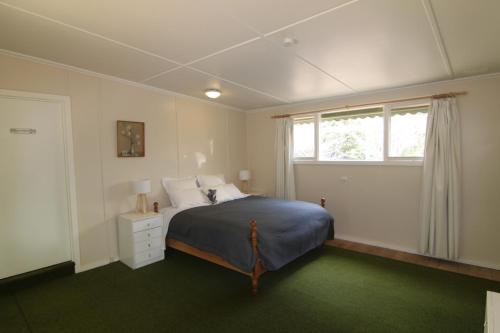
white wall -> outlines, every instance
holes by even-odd
[[[0,89],[17,90],[70,96],[71,100],[80,244],[81,264],[84,269],[104,264],[117,257],[116,215],[135,208],[135,197],[131,193],[129,186],[131,179],[151,178],[153,191],[149,197],[151,203],[156,200],[164,207],[168,202],[159,180],[165,176],[183,176],[204,173],[224,173],[229,181],[237,181],[237,171],[246,167],[246,134],[245,114],[222,106],[172,94],[158,92],[142,88],[8,56],[0,55]],[[116,153],[116,120],[144,121],[146,130],[146,156],[142,158],[117,158]],[[207,162],[198,163],[200,157]]]
[[[500,90],[500,76],[432,84],[339,99],[253,111],[247,114],[192,99],[152,91],[67,70],[1,55],[0,60],[0,88],[71,96],[80,240],[81,262],[84,268],[104,263],[117,256],[116,239],[116,215],[134,208],[135,199],[128,189],[128,181],[146,177],[151,178],[153,187],[150,201],[159,200],[162,206],[167,204],[167,199],[160,186],[160,177],[215,172],[224,172],[230,180],[236,181],[237,171],[248,166],[253,172],[252,188],[272,194],[274,187],[274,124],[269,115],[389,99],[409,97],[450,91],[467,90],[469,94],[458,99],[462,120],[464,203],[460,246],[461,260],[492,267],[500,268],[500,173],[500,105],[498,97]],[[413,251],[417,250],[419,228],[417,218],[420,189],[420,167],[298,165],[296,169],[297,195],[301,199],[317,202],[323,194],[328,198],[327,207],[336,219],[337,236]],[[146,158],[128,158],[116,157],[116,120],[146,121]],[[204,154],[206,162],[199,164],[195,153]],[[348,183],[340,182],[341,176],[348,176]]]
[[[274,121],[270,119],[271,114],[289,113],[354,104],[464,90],[469,93],[465,96],[459,96],[458,101],[462,122],[463,168],[463,219],[461,227],[460,252],[460,261],[500,269],[500,104],[500,75],[453,81],[315,102],[250,111],[247,115],[247,146],[249,167],[253,173],[253,188],[272,194],[274,189]],[[337,237],[414,252],[418,249],[419,234],[418,213],[421,179],[421,167],[409,166],[296,165],[295,171],[297,186],[297,195],[299,199],[317,202],[322,194],[327,197],[327,207],[335,218],[335,226]],[[349,178],[344,184],[340,179],[343,175]]]

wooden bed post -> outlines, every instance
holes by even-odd
[[[326,203],[326,199],[325,197],[321,197],[320,202],[321,207],[322,207],[324,208]]]
[[[258,283],[260,275],[264,273],[265,270],[260,259],[257,244],[257,225],[255,220],[250,221],[250,231],[251,229],[250,236],[252,249],[254,253],[256,258],[256,262],[251,275],[252,283],[252,292],[255,296],[258,290]]]

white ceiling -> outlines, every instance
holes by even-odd
[[[205,99],[203,91],[208,88],[220,88],[223,94],[218,102],[243,109],[247,109],[386,88],[500,71],[500,1],[495,0],[248,0],[32,0],[0,0],[0,48],[49,60]],[[283,47],[283,38],[295,38],[299,43],[290,47]]]

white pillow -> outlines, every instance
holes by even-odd
[[[233,200],[236,199],[247,197],[248,195],[243,193],[232,183],[228,184],[225,184],[222,186],[225,192],[229,194],[232,198]]]
[[[231,183],[232,184],[222,184],[214,186],[208,187],[203,188],[203,193],[208,194],[208,189],[214,189],[218,192],[216,192],[216,197],[217,203],[233,200],[246,197],[248,195],[242,194],[239,190],[235,185]]]
[[[162,180],[162,184],[168,194],[169,191],[180,190],[184,190],[188,189],[197,188],[198,186],[196,182],[196,178],[194,177],[176,178],[164,177]]]
[[[193,188],[191,189],[179,190],[175,190],[169,193],[170,199],[174,208],[180,208],[193,207],[205,205],[209,203],[208,199],[202,192],[199,188]]]
[[[190,189],[194,189],[198,188],[197,182],[195,177],[177,178],[164,177],[162,180],[162,184],[170,200],[173,207],[177,207],[177,204],[171,194],[172,192],[177,191]]]
[[[200,187],[202,188],[213,187],[218,185],[225,184],[224,174],[220,174],[218,175],[198,175],[197,178]]]

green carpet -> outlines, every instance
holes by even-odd
[[[432,269],[335,248],[326,247],[307,255],[276,272],[267,273],[262,276],[259,294],[254,297],[250,294],[250,278],[176,251],[168,251],[166,260],[134,271],[120,263],[115,263],[80,274],[61,278],[9,295],[0,295],[0,332],[258,332],[483,332],[486,290],[500,291],[500,283]]]

